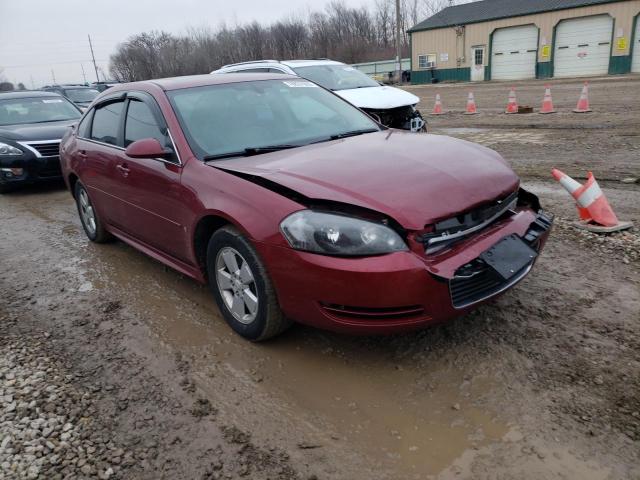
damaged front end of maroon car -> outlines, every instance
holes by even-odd
[[[442,220],[426,228],[425,232],[416,234],[415,239],[424,250],[429,270],[433,276],[449,284],[452,306],[457,309],[464,309],[497,295],[514,285],[528,274],[545,244],[553,222],[553,214],[543,211],[536,196],[520,187],[519,190],[480,208]],[[487,242],[486,238],[493,238],[496,234],[501,238],[497,243]],[[459,266],[461,254],[472,258]],[[492,244],[489,248],[483,249],[488,244]]]

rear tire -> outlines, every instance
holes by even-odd
[[[265,267],[251,243],[233,227],[227,226],[216,231],[209,241],[207,253],[207,270],[210,286],[219,308],[225,320],[236,333],[251,341],[263,341],[280,334],[293,323],[285,318],[279,306],[275,291]]]
[[[87,236],[92,242],[99,243],[105,243],[113,240],[113,236],[109,232],[105,230],[104,225],[100,219],[92,203],[87,191],[81,182],[77,181],[74,188],[74,194],[78,211],[84,231]]]

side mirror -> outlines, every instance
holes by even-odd
[[[146,138],[135,141],[125,148],[125,154],[132,158],[164,158],[171,154],[171,151],[164,148],[158,140],[154,138]]]

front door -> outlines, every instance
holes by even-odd
[[[177,154],[165,159],[147,158],[130,158],[122,149],[116,167],[118,179],[116,193],[120,201],[118,224],[123,231],[150,247],[170,255],[180,260],[187,261],[185,254],[189,249],[187,234],[184,224],[184,218],[188,215],[186,202],[191,198],[183,189],[181,182],[181,167]],[[173,148],[166,129],[158,120],[159,113],[154,114],[155,106],[151,102],[130,98],[125,107],[124,138],[124,148],[136,140],[147,138],[157,138],[165,148]]]
[[[482,46],[478,46],[472,47],[471,53],[472,57],[471,77],[471,81],[484,81],[484,70],[486,46]]]

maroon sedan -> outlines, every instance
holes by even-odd
[[[339,97],[309,81],[280,74],[233,74],[174,78],[119,85],[101,94],[61,144],[62,171],[77,204],[84,230],[91,241],[104,242],[116,237],[199,282],[208,282],[224,318],[238,334],[255,341],[278,335],[294,320],[325,329],[364,334],[397,332],[424,327],[459,315],[513,286],[529,272],[549,233],[552,217],[541,210],[537,197],[519,188],[519,179],[497,153],[475,144],[442,136],[409,133],[385,128]]]

